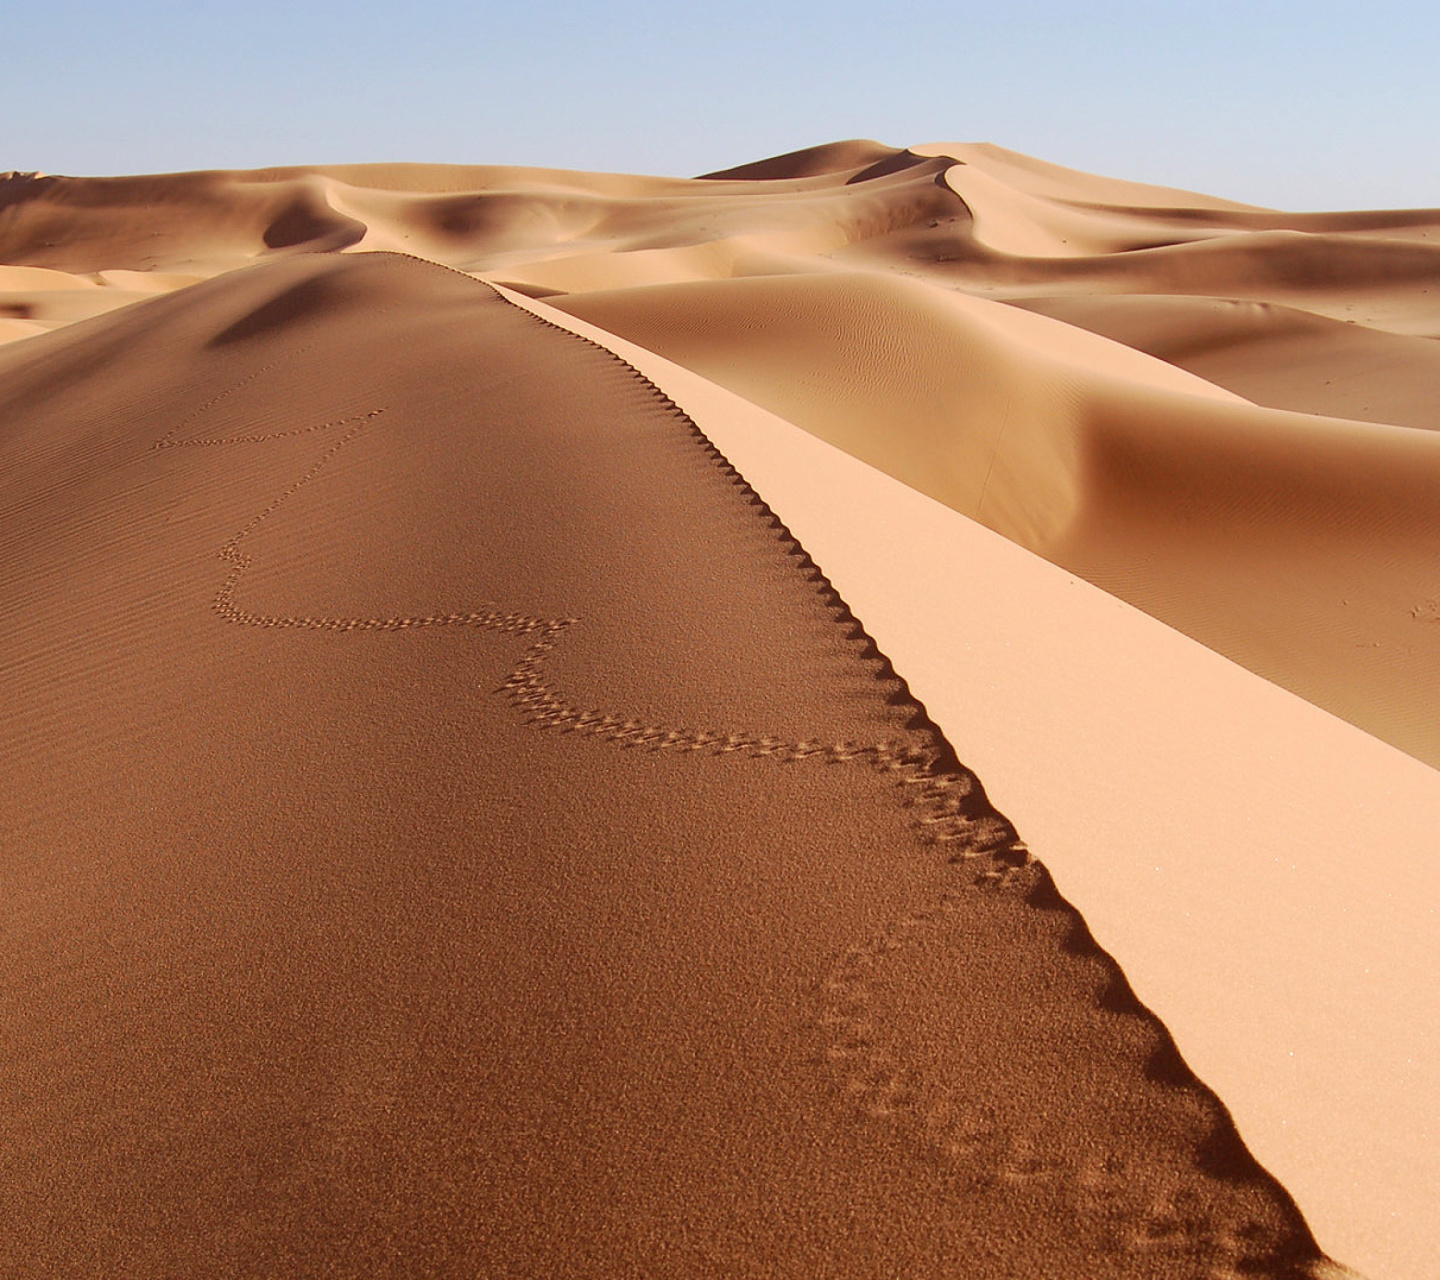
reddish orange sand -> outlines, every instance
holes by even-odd
[[[1017,836],[1014,777],[985,778],[1007,820],[798,543],[685,413],[629,365],[440,263],[507,284],[692,368],[1432,765],[1440,756],[1431,688],[1440,650],[1440,438],[1431,433],[1440,266],[1436,213],[1291,216],[1079,174],[981,145],[902,150],[851,142],[696,181],[412,165],[0,183],[0,334],[17,339],[0,352],[0,702],[4,1084],[0,1258],[8,1275],[1334,1275],[1295,1205]],[[1321,1231],[1373,1278],[1434,1274],[1430,1236],[1404,1197],[1392,1230]],[[1420,1097],[1435,1093],[1433,1010],[1420,1010]],[[1098,751],[1130,740],[1125,716],[1094,727]]]

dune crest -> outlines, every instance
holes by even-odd
[[[1025,836],[1084,909],[1093,936],[1115,949],[1138,996],[1163,1013],[1186,1060],[1219,1090],[1252,1152],[1295,1194],[1321,1244],[1373,1277],[1428,1275],[1440,1268],[1428,1219],[1440,1162],[1428,1119],[1440,1106],[1440,1073],[1428,1048],[1440,1020],[1432,963],[1436,889],[1428,871],[1430,836],[1440,809],[1440,773],[1229,662],[1082,581],[700,377],[570,317],[576,331],[608,341],[688,409],[792,524],[857,610],[1005,812],[1025,815]],[[1362,875],[1363,849],[1384,857],[1387,875]],[[1328,1263],[1319,1275],[1355,1275]]]

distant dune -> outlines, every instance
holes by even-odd
[[[1348,1263],[1373,1280],[1440,1277],[1432,1226],[1440,1089],[1432,835],[1440,818],[1440,210],[1293,215],[1070,170],[983,143],[895,148],[860,139],[684,179],[494,167],[385,164],[100,178],[0,176],[0,819],[1,1071],[0,1271],[18,1276],[321,1275],[1338,1277]]]

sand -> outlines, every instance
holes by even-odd
[[[1297,1198],[1323,1247],[1377,1275],[1430,1275],[1438,1266],[1430,1223],[1440,1164],[1433,1128],[1440,1092],[1431,1046],[1440,1011],[1433,975],[1436,898],[1430,864],[1440,773],[1250,673],[973,522],[664,359],[612,337],[611,343],[687,409],[735,463],[785,511],[788,526],[829,566],[837,588],[871,623],[875,638],[1005,812],[1025,814],[1025,833],[1102,943],[1119,957],[1140,999],[1160,1009],[1186,1060],[1219,1091],[1252,1152]],[[1363,850],[1383,850],[1384,872],[1365,866]]]
[[[1292,215],[1068,171],[986,145],[897,149],[856,141],[690,180],[523,169],[388,165],[90,179],[13,175],[0,186],[0,527],[0,748],[5,761],[4,1216],[23,1225],[0,1249],[11,1274],[945,1275],[1278,1275],[1339,1274],[1326,1253],[1374,1278],[1433,1275],[1434,905],[1436,574],[1436,212]]]

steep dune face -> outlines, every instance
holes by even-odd
[[[1229,662],[1160,623],[701,377],[541,303],[527,304],[582,333],[605,338],[689,410],[813,550],[960,751],[980,767],[998,804],[1024,816],[1033,847],[1044,849],[1059,884],[1072,886],[1098,939],[1111,940],[1138,994],[1161,1008],[1186,1058],[1219,1090],[1251,1149],[1297,1198],[1322,1245],[1373,1278],[1440,1274],[1431,1216],[1440,1163],[1428,1120],[1440,1111],[1440,1072],[1426,1046],[1440,1020],[1440,994],[1433,980],[1436,889],[1429,862],[1440,801],[1440,773]],[[1377,853],[1386,870],[1375,876],[1366,850]]]
[[[1440,764],[1440,729],[1426,708],[1434,671],[1440,668],[1434,530],[1440,527],[1440,439],[1429,432],[1261,409],[1120,346],[1079,344],[1068,327],[1014,325],[1015,313],[990,303],[884,277],[832,275],[657,287],[550,300],[554,304],[701,373],[1125,599],[1268,678],[1426,760]]]
[[[552,304],[691,368],[1033,549],[1047,548],[1071,526],[1083,497],[1082,400],[1118,380],[1127,388],[1167,389],[1229,402],[1223,391],[1114,344],[1091,340],[1067,326],[1032,322],[1009,308],[892,276],[831,273],[627,289],[551,299]]]

